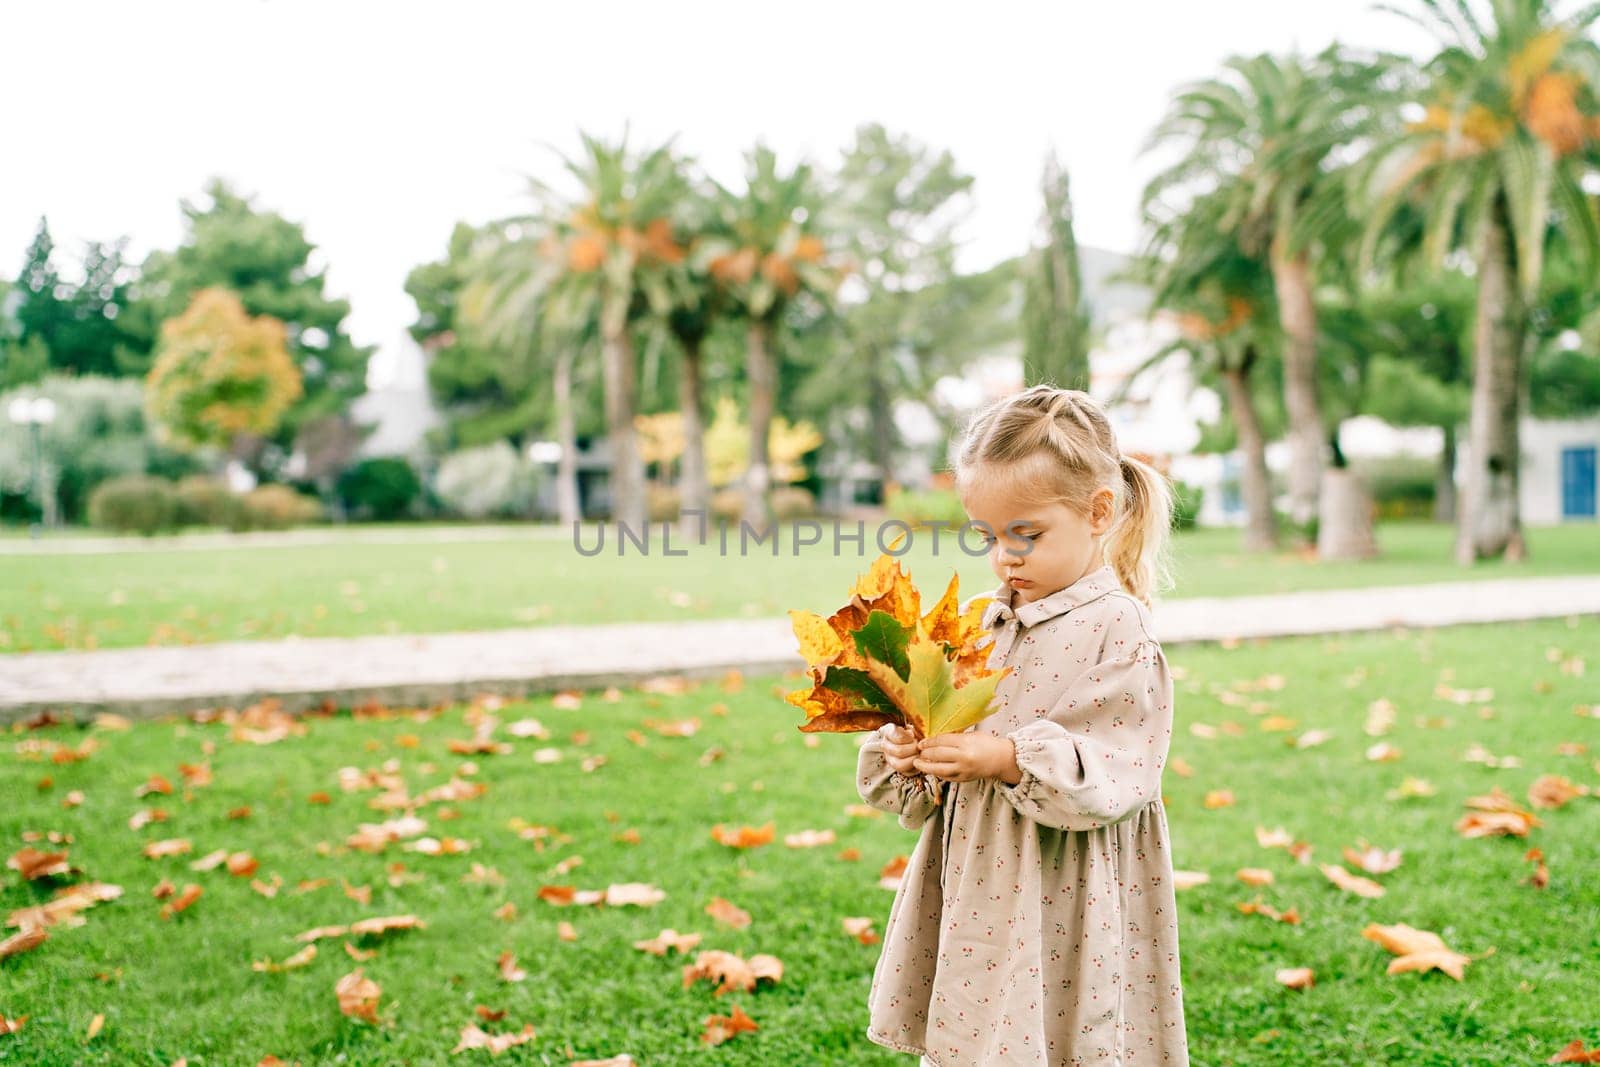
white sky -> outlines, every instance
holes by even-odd
[[[373,379],[384,378],[381,359],[416,313],[401,284],[413,265],[439,257],[456,220],[480,221],[525,207],[520,172],[554,173],[546,142],[571,153],[580,128],[613,139],[628,121],[636,145],[674,134],[720,181],[737,183],[743,151],[763,136],[787,162],[803,154],[828,165],[861,121],[876,121],[952,152],[975,183],[976,206],[961,254],[963,269],[981,268],[1024,249],[1038,213],[1038,172],[1052,144],[1070,170],[1080,242],[1125,251],[1137,244],[1137,192],[1156,164],[1138,151],[1178,84],[1211,73],[1229,53],[1320,48],[1333,40],[1419,52],[1428,45],[1418,29],[1362,0],[1128,0],[966,3],[810,0],[800,3],[578,0],[562,4],[222,0],[88,3],[54,0],[0,8],[0,144],[0,275],[15,277],[40,214],[48,215],[62,270],[72,276],[83,241],[129,236],[132,258],[180,241],[182,197],[197,197],[209,175],[225,175],[261,206],[302,222],[329,265],[329,290],[352,301],[350,329],[357,342],[381,345]]]

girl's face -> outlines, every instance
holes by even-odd
[[[1016,602],[1029,603],[1069,586],[1103,564],[1101,539],[1111,525],[1114,495],[1109,487],[1101,487],[1091,498],[1090,514],[1085,515],[1058,501],[1044,506],[1026,505],[1005,489],[1009,479],[985,477],[980,470],[972,475],[963,503],[966,513],[989,543],[989,562],[997,578],[1012,587]]]

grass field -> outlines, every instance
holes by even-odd
[[[268,638],[473,630],[549,624],[781,615],[787,608],[832,609],[838,593],[877,556],[870,526],[862,554],[849,542],[834,556],[832,541],[792,554],[793,536],[785,536],[776,559],[767,546],[739,555],[736,533],[723,556],[715,539],[685,556],[663,557],[658,539],[647,557],[630,551],[585,557],[554,530],[504,528],[503,539],[470,543],[368,543],[356,539],[385,532],[363,527],[336,543],[75,554],[0,553],[0,651],[129,647]],[[1209,529],[1180,535],[1174,547],[1175,597],[1231,595],[1527,575],[1590,573],[1600,570],[1600,530],[1588,525],[1530,530],[1531,559],[1520,565],[1490,563],[1464,569],[1450,561],[1451,529],[1433,524],[1392,524],[1380,529],[1382,558],[1358,563],[1319,563],[1289,552],[1260,556],[1238,552],[1238,531]],[[924,588],[941,587],[954,567],[967,591],[989,590],[995,583],[984,558],[964,555],[947,533],[935,558],[931,537],[914,537],[906,565]]]
[[[308,718],[306,734],[263,745],[231,740],[228,726],[172,720],[117,730],[54,727],[16,735],[0,766],[0,834],[13,854],[28,830],[68,833],[73,879],[116,883],[126,892],[0,966],[0,1016],[30,1016],[18,1033],[0,1037],[0,1063],[253,1064],[268,1053],[305,1064],[470,1063],[485,1053],[448,1054],[479,1004],[507,1012],[495,1033],[533,1024],[538,1035],[499,1062],[554,1064],[627,1052],[645,1064],[911,1064],[865,1041],[865,999],[877,949],[843,933],[844,916],[887,917],[892,895],[877,885],[880,868],[916,840],[889,818],[851,817],[856,736],[823,736],[812,749],[775,693],[793,680],[760,677],[731,692],[711,683],[679,695],[626,691],[614,705],[591,693],[573,710],[543,698],[498,712],[510,753],[457,756],[447,742],[472,736],[459,707],[429,719]],[[1600,648],[1600,619],[1173,649],[1181,677],[1173,756],[1193,769],[1188,778],[1169,767],[1164,782],[1178,868],[1208,872],[1211,882],[1180,893],[1180,942],[1194,1064],[1540,1064],[1573,1038],[1600,1044],[1593,990],[1600,987],[1600,798],[1580,797],[1541,816],[1528,838],[1464,838],[1453,828],[1466,799],[1499,787],[1525,807],[1530,783],[1546,772],[1600,785],[1600,719],[1573,713],[1600,701],[1594,674],[1578,674],[1578,650]],[[413,795],[447,782],[470,758],[485,795],[421,806],[428,834],[470,842],[466,854],[349,851],[347,835],[391,815],[368,806],[377,790],[342,791],[339,769],[391,767]],[[428,925],[360,942],[377,954],[361,966],[382,988],[377,1028],[340,1015],[333,988],[356,965],[335,937],[302,969],[258,974],[252,960],[284,960],[303,946],[293,936],[319,925],[413,913]],[[716,998],[705,983],[682,988],[679,957],[657,958],[630,947],[667,927],[704,934],[700,947],[777,955],[785,966],[778,984]],[[1385,975],[1391,956],[1360,933],[1369,922],[1430,929],[1472,961],[1460,983],[1440,973]],[[1360,840],[1404,853],[1377,900],[1342,893],[1317,871]],[[537,898],[544,884],[599,888],[619,882],[649,882],[667,894],[654,908],[555,906]],[[271,900],[224,870],[191,871],[189,862],[216,849],[246,850],[285,885]],[[1398,762],[1368,762],[1363,722],[1375,700],[1392,701]],[[760,1026],[712,1050],[698,1041],[705,1017],[738,1003]],[[738,852],[711,839],[712,824],[757,825],[776,823],[776,843]],[[163,879],[204,889],[194,905],[165,921],[150,890]],[[51,884],[4,872],[4,912],[48,900]],[[1310,865],[1257,843],[1255,829],[1281,827],[1315,848]],[[702,910],[720,895],[753,915],[747,930],[720,928]],[[77,763],[30,758],[38,741],[74,747],[92,739],[99,747]],[[1236,910],[1255,896],[1304,916],[1297,926]],[[808,828],[836,830],[834,846],[789,850],[782,836]],[[1314,967],[1316,986],[1297,993],[1275,983],[1276,969]],[[143,845],[172,837],[193,841],[188,856],[147,860]],[[560,832],[542,851],[512,828],[515,818]],[[693,737],[661,737],[645,720],[678,721],[700,719]],[[509,726],[531,715],[551,731],[549,740],[512,739]],[[1543,849],[1548,887],[1526,885],[1528,846]],[[1277,883],[1257,890],[1233,878],[1244,866],[1272,869]],[[1436,795],[1389,799],[1408,775],[1432,782]],[[1521,764],[1496,768],[1462,759],[1474,744]],[[212,782],[185,790],[182,764],[210,763]],[[132,831],[129,817],[146,806],[166,809],[169,819]],[[1284,742],[1313,728],[1332,732],[1326,743],[1302,750]],[[173,796],[135,794],[154,774],[177,783]],[[509,950],[528,976],[504,982],[496,959]],[[372,890],[368,904],[347,897],[340,880]],[[1261,729],[1272,715],[1295,720],[1288,734]],[[1232,806],[1206,808],[1213,790],[1231,790]],[[539,747],[560,749],[560,762],[536,762]],[[305,879],[330,879],[326,887],[295,893]],[[471,879],[477,863],[505,879]],[[559,921],[573,924],[576,940],[558,939]],[[85,1041],[95,1014],[105,1028]]]

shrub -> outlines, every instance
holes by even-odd
[[[501,440],[488,445],[460,450],[444,458],[436,475],[435,489],[439,497],[451,511],[468,518],[482,518],[494,515],[526,515],[530,509],[535,495],[535,472],[508,442]]]
[[[241,498],[231,528],[238,530],[254,529],[281,530],[321,518],[322,506],[316,499],[298,493],[289,486],[270,484],[255,488]]]
[[[737,524],[743,513],[744,494],[742,490],[737,488],[726,488],[713,493],[711,508],[715,519],[722,519],[731,524]]]
[[[1194,485],[1175,479],[1172,483],[1173,495],[1173,527],[1177,530],[1192,530],[1197,526],[1199,514],[1202,506],[1204,493],[1203,487]]]
[[[206,475],[190,475],[179,480],[175,487],[178,524],[186,526],[215,526],[232,527],[240,504],[239,499],[222,480]]]
[[[967,516],[955,491],[951,489],[935,488],[922,490],[897,489],[891,491],[886,502],[886,509],[891,517],[902,520],[913,525],[938,521],[949,523],[953,527],[959,527],[967,521]]]
[[[374,457],[359,462],[342,473],[338,480],[336,491],[345,508],[357,517],[390,520],[408,515],[421,494],[421,483],[415,471],[405,459],[398,457]]]
[[[814,496],[809,490],[796,486],[782,486],[773,489],[771,493],[771,502],[776,519],[784,521],[813,516],[816,512],[816,504]]]
[[[1436,490],[1437,462],[1431,459],[1406,456],[1397,456],[1367,461],[1352,465],[1369,488],[1378,519],[1430,518],[1433,512]]]
[[[176,526],[178,514],[177,498],[172,485],[164,480],[141,475],[126,475],[105,480],[91,493],[88,509],[90,522],[95,526],[120,532],[137,532],[148,535]]]
[[[676,487],[665,487],[651,484],[647,489],[648,519],[653,522],[672,522],[678,518],[680,511],[680,490]]]

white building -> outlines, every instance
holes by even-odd
[[[370,360],[367,379],[368,391],[355,401],[351,410],[353,418],[360,424],[374,426],[374,431],[363,443],[358,453],[360,457],[401,456],[420,459],[424,449],[424,435],[443,421],[432,401],[426,378],[426,355],[408,331],[402,330],[392,344],[381,346]]]

